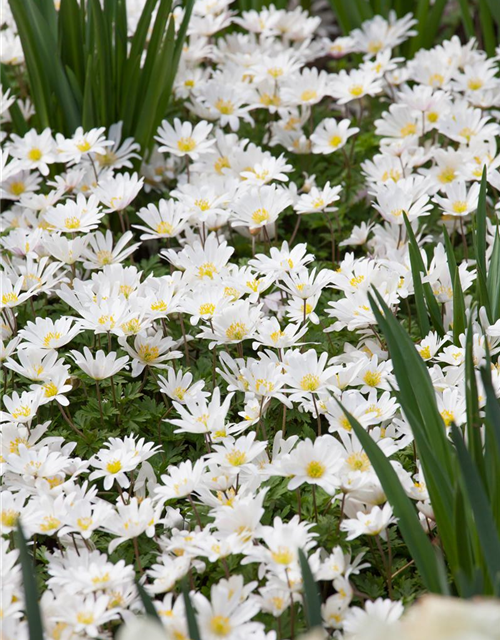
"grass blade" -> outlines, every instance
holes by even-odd
[[[298,553],[303,581],[304,593],[304,602],[308,628],[311,629],[315,627],[322,627],[321,603],[318,588],[309,565],[307,558],[302,549],[299,548]]]
[[[157,620],[159,624],[162,624],[161,620],[155,607],[153,602],[141,583],[138,581],[136,581],[136,585],[140,599],[148,616]]]
[[[486,568],[491,580],[492,584],[496,584],[500,575],[500,538],[495,523],[488,498],[485,491],[478,471],[465,445],[462,435],[456,425],[452,425],[451,436],[456,449],[464,484],[471,508],[474,514],[478,535],[481,542],[482,552],[486,561]]]
[[[423,530],[418,519],[415,509],[410,499],[406,494],[395,471],[383,452],[359,423],[339,402],[342,409],[371,462],[397,518],[400,531],[422,577],[423,582],[428,590],[435,593],[441,593],[442,589],[437,560],[432,545]]]
[[[196,617],[189,593],[189,592],[186,580],[184,579],[182,583],[182,591],[184,600],[189,634],[190,640],[201,640],[200,634]]]
[[[43,640],[44,636],[42,620],[39,605],[39,597],[34,570],[33,560],[30,555],[24,534],[20,522],[15,532],[15,538],[16,546],[19,551],[19,558],[21,566],[25,596],[25,608],[29,631],[30,640]]]

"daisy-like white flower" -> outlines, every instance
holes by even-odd
[[[120,371],[126,367],[129,360],[128,356],[118,357],[115,351],[105,354],[103,350],[98,350],[94,356],[88,347],[83,347],[83,354],[74,350],[70,352],[76,364],[90,377],[95,380],[102,380],[115,375]]]
[[[185,209],[183,205],[171,199],[168,200],[162,199],[156,204],[151,203],[146,207],[142,207],[137,213],[138,217],[148,226],[138,225],[132,225],[136,228],[146,232],[141,235],[141,240],[146,240],[164,238],[174,238],[184,231],[189,218],[189,214]]]
[[[199,397],[206,397],[210,394],[203,390],[205,386],[205,380],[200,380],[193,383],[193,375],[189,372],[184,373],[181,371],[176,372],[172,367],[167,367],[167,379],[161,375],[158,376],[160,391],[166,394],[170,399],[182,404]]]
[[[379,506],[373,506],[371,510],[366,512],[358,511],[355,518],[344,519],[341,525],[341,529],[348,533],[347,540],[351,540],[363,535],[379,535],[385,539],[387,535],[387,527],[396,522],[390,503],[386,503],[381,509]]]
[[[137,173],[130,174],[126,173],[110,177],[99,183],[94,192],[102,205],[103,203],[106,212],[121,211],[127,207],[135,198],[142,189],[144,178],[139,178]]]
[[[298,73],[291,75],[289,79],[284,82],[280,92],[285,102],[291,106],[304,105],[314,105],[321,101],[328,91],[328,74],[324,71],[318,71],[316,67],[310,68],[305,67]]]
[[[114,245],[113,232],[108,229],[105,234],[99,231],[87,236],[88,245],[86,244],[83,254],[83,266],[87,269],[100,269],[109,264],[116,264],[121,262],[135,251],[140,245],[140,243],[135,243],[126,248],[126,246],[133,237],[133,233],[129,231],[122,235]]]
[[[251,94],[245,86],[241,83],[237,86],[214,79],[201,86],[197,92],[197,96],[202,104],[203,108],[204,117],[210,120],[217,120],[222,128],[228,124],[233,132],[239,129],[241,118],[253,125],[253,120],[249,113],[250,107],[248,106],[251,101]]]
[[[376,71],[369,71],[358,69],[354,69],[348,72],[342,69],[338,74],[330,77],[329,86],[329,94],[335,98],[339,104],[345,104],[353,100],[357,100],[367,95],[374,96],[382,90],[382,82]]]
[[[117,510],[108,517],[103,528],[116,537],[109,543],[109,553],[111,553],[121,544],[126,541],[137,537],[145,532],[148,537],[154,537],[155,525],[159,517],[158,510],[154,509],[151,498],[146,498],[139,502],[137,497],[133,497],[126,505],[121,502],[117,504]]]
[[[462,181],[456,181],[444,186],[446,197],[435,195],[434,200],[440,207],[445,215],[457,217],[463,217],[472,213],[477,209],[479,197],[480,185],[476,182],[472,183],[469,189],[467,189],[466,183]]]
[[[48,175],[49,171],[49,164],[56,162],[57,156],[55,142],[51,134],[51,130],[48,128],[41,133],[37,133],[35,129],[32,129],[22,137],[15,134],[11,136],[12,141],[9,150],[10,155],[22,161],[23,167],[28,170],[38,170],[44,176]]]
[[[6,411],[0,411],[0,422],[4,422],[11,421],[17,423],[23,423],[30,422],[35,416],[42,399],[42,394],[38,391],[24,391],[19,395],[15,390],[11,396],[3,395],[3,401]]]
[[[318,125],[311,136],[312,148],[312,153],[323,154],[329,154],[334,152],[345,146],[346,143],[349,138],[359,132],[359,128],[355,127],[350,128],[351,121],[347,119],[342,119],[339,123],[333,118],[326,118]]]
[[[170,153],[176,156],[182,157],[186,156],[194,160],[198,159],[200,155],[209,152],[215,143],[215,139],[208,138],[213,126],[205,121],[198,122],[195,127],[189,122],[182,122],[177,118],[175,118],[173,128],[165,119],[158,130],[158,134],[155,138],[160,144],[159,151]]]
[[[304,483],[318,485],[332,496],[340,484],[337,473],[342,465],[341,448],[337,440],[329,435],[319,436],[314,442],[307,438],[300,442],[293,450],[281,463],[284,473],[292,478],[288,485],[289,490],[295,489]]]
[[[67,233],[86,233],[95,229],[104,215],[99,206],[99,202],[96,196],[92,195],[87,199],[84,195],[80,193],[75,200],[68,200],[51,208],[46,212],[45,217],[46,222],[56,230]]]
[[[172,349],[177,344],[170,336],[164,337],[162,331],[156,331],[153,335],[141,334],[137,334],[134,339],[134,346],[133,348],[128,344],[126,336],[119,337],[119,343],[132,359],[132,369],[131,373],[133,377],[140,375],[146,366],[163,369],[168,368],[167,361],[181,357],[183,353]]]
[[[334,211],[335,207],[328,206],[340,199],[339,194],[342,188],[341,186],[331,187],[329,182],[321,189],[313,186],[308,193],[300,195],[294,205],[294,209],[299,215],[325,211]]]
[[[262,304],[256,305],[252,305],[247,301],[240,300],[223,309],[220,314],[213,318],[211,327],[205,327],[199,337],[212,340],[209,346],[210,349],[219,344],[236,344],[248,339],[254,338],[259,323],[262,316],[261,310]]]
[[[275,222],[281,212],[292,203],[291,197],[287,191],[274,185],[257,188],[253,188],[240,197],[232,206],[234,212],[233,221],[233,226],[243,226],[248,228],[251,234],[256,234],[260,232],[262,228]]]
[[[72,164],[80,163],[84,158],[88,158],[90,154],[99,154],[104,155],[106,152],[106,148],[113,145],[113,141],[106,139],[104,127],[92,129],[86,133],[82,127],[78,127],[71,138],[67,139],[61,134],[56,134],[56,140],[57,150],[59,154],[58,160]]]
[[[20,348],[32,347],[34,346],[43,349],[57,349],[69,343],[75,336],[79,334],[82,330],[74,321],[72,317],[63,316],[54,321],[50,318],[36,318],[35,322],[28,321],[24,329],[20,330],[19,334],[23,340]]]
[[[183,498],[188,496],[197,489],[200,484],[205,468],[206,464],[203,459],[199,459],[193,464],[190,459],[180,463],[178,466],[170,465],[167,470],[167,474],[161,476],[161,480],[163,484],[156,487],[155,492],[157,499],[163,503],[168,500],[173,499]]]

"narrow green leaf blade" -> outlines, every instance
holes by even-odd
[[[19,522],[15,534],[16,545],[19,550],[19,558],[21,566],[25,596],[25,607],[28,624],[30,640],[43,640],[44,636],[42,620],[39,605],[39,597],[34,570],[34,566],[33,561],[29,553],[28,548],[21,525]]]
[[[302,576],[303,580],[305,609],[308,627],[310,629],[317,627],[322,627],[321,603],[317,585],[315,581],[307,558],[302,549],[299,548],[298,553]]]

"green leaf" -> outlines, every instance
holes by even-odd
[[[412,244],[409,244],[409,252],[411,268],[413,280],[415,301],[417,313],[417,319],[419,326],[422,339],[430,333],[430,325],[426,308],[420,271],[418,265],[418,260],[415,254],[415,250]]]
[[[496,528],[490,504],[478,471],[466,447],[462,436],[458,428],[453,423],[451,431],[451,437],[455,445],[465,487],[471,508],[474,513],[478,536],[481,542],[481,547],[486,563],[486,568],[493,585],[497,584],[500,573],[500,537]]]
[[[136,581],[136,585],[140,599],[148,616],[157,620],[161,624],[161,620],[155,607],[153,602],[141,583],[138,581]]]
[[[39,605],[39,597],[34,568],[33,559],[29,553],[28,548],[20,522],[19,521],[15,534],[15,539],[16,545],[19,551],[19,557],[22,573],[25,598],[25,610],[28,623],[29,633],[30,640],[43,640],[44,636],[42,620]]]
[[[190,640],[201,640],[200,634],[196,617],[189,593],[189,592],[186,580],[184,579],[181,586],[185,605],[186,615]]]
[[[498,225],[496,226],[494,243],[487,274],[486,282],[490,304],[491,314],[491,321],[494,323],[500,319],[500,234]]]
[[[321,602],[317,585],[315,581],[306,556],[300,547],[298,551],[304,589],[304,602],[308,628],[311,629],[315,627],[322,627]]]
[[[487,180],[487,169],[485,165],[482,174],[476,217],[476,259],[478,264],[481,268],[482,272],[486,275],[486,202]]]
[[[357,420],[337,401],[343,411],[373,466],[378,478],[398,520],[399,529],[421,575],[426,588],[430,591],[436,593],[442,593],[442,586],[438,566],[438,562],[431,543],[424,532],[418,518],[414,507],[410,499],[406,494],[394,469],[385,455]]]
[[[403,406],[415,417],[416,425],[412,425],[412,429],[421,425],[426,436],[441,464],[450,476],[452,472],[451,455],[443,421],[438,410],[435,391],[426,366],[407,333],[395,318],[381,296],[375,291],[376,302],[370,292],[368,297],[374,314],[388,344]]]
[[[422,287],[426,303],[434,328],[441,337],[445,333],[441,318],[441,313],[439,305],[434,295],[431,287],[429,283],[422,284]],[[426,270],[415,235],[407,216],[406,213],[403,213],[404,222],[408,236],[409,245],[414,248],[412,254],[418,269],[422,274],[426,275]]]
[[[22,113],[16,100],[9,109],[14,131],[18,135],[23,136],[29,129],[28,125]],[[5,68],[5,64],[0,64],[1,74],[1,82],[4,93],[11,87]],[[11,95],[16,95],[12,92],[11,90]]]

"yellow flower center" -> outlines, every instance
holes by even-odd
[[[252,221],[256,223],[256,224],[260,224],[267,221],[269,219],[269,215],[268,211],[264,208],[259,208],[253,212],[251,217]]]
[[[87,152],[89,151],[91,147],[90,143],[86,140],[85,141],[81,143],[76,145],[78,150],[83,153]]]
[[[442,183],[448,183],[452,182],[455,178],[456,174],[454,169],[450,167],[446,167],[448,168],[443,169],[438,176],[439,181]]]
[[[304,90],[301,95],[301,99],[303,102],[307,102],[313,100],[317,98],[317,92],[314,90]]]
[[[28,159],[35,162],[40,160],[42,156],[42,153],[40,149],[35,147],[31,149],[28,153]]]
[[[452,206],[453,212],[459,214],[461,214],[467,211],[467,202],[465,201],[455,201]]]
[[[226,333],[226,337],[231,341],[240,341],[247,335],[248,331],[245,323],[241,322],[234,322],[227,328]]]
[[[217,269],[213,262],[207,262],[198,267],[198,275],[200,278],[204,277],[208,277],[212,279],[217,272]]]
[[[8,509],[6,510],[2,510],[1,515],[1,523],[3,527],[7,527],[12,528],[16,525],[18,518],[20,514],[13,509]]]
[[[164,300],[160,300],[156,302],[151,304],[151,310],[154,311],[159,311],[163,312],[167,310],[167,305]]]
[[[267,73],[276,79],[277,78],[283,75],[284,71],[281,67],[273,67],[269,69],[268,69]]]
[[[159,354],[159,348],[155,346],[150,346],[146,344],[140,346],[138,350],[138,354],[142,360],[146,362],[150,362],[154,361],[158,358]]]
[[[281,103],[279,96],[275,94],[271,95],[267,93],[265,93],[261,95],[260,99],[260,103],[264,105],[265,106],[279,106]]]
[[[156,227],[156,232],[160,234],[166,234],[170,235],[172,234],[174,230],[173,226],[169,223],[165,221],[161,221]]]
[[[210,203],[208,200],[204,199],[196,199],[194,203],[194,205],[200,209],[201,211],[205,211],[209,209],[210,207]]]
[[[468,127],[464,127],[459,133],[459,135],[463,137],[469,142],[474,133],[472,129]]]
[[[12,416],[16,419],[20,417],[29,417],[31,414],[31,409],[30,407],[26,405],[22,405],[16,409],[12,412]]]
[[[468,81],[467,86],[469,90],[475,91],[481,89],[484,84],[483,80],[479,78],[472,78]]]
[[[78,622],[79,623],[83,625],[88,625],[92,624],[94,620],[94,616],[93,613],[89,612],[78,612],[76,617]]]
[[[179,400],[183,400],[184,397],[187,390],[188,389],[179,386],[174,389],[174,394]]]
[[[300,386],[302,390],[312,392],[316,391],[320,385],[320,379],[317,375],[309,373],[302,378],[300,382]]]
[[[400,129],[400,133],[402,137],[406,137],[410,135],[412,135],[416,133],[417,128],[415,123],[408,123]]]
[[[355,452],[350,455],[346,460],[349,467],[354,471],[358,471],[365,472],[369,470],[371,466],[368,456],[363,452]]]
[[[367,371],[364,376],[363,379],[366,385],[374,387],[381,383],[382,375],[380,372],[374,371]]]
[[[429,112],[426,117],[429,122],[434,123],[438,121],[439,115],[437,112]]]
[[[421,348],[419,352],[421,356],[424,360],[427,360],[431,358],[431,351],[429,346],[427,346],[422,348]]]
[[[318,479],[322,477],[326,471],[326,467],[321,462],[317,461],[312,461],[307,465],[306,470],[307,476],[314,479]]]
[[[112,262],[113,256],[112,252],[106,250],[102,250],[96,253],[96,257],[100,265],[104,266],[109,264]]]
[[[246,453],[236,449],[229,453],[225,456],[227,461],[233,466],[240,466],[246,463]]]
[[[211,619],[210,624],[210,629],[213,634],[219,637],[225,637],[230,633],[231,629],[231,625],[228,617],[220,615],[216,615]]]
[[[235,112],[234,111],[234,107],[233,103],[229,100],[218,99],[215,104],[215,106],[219,111],[221,114],[226,115],[230,115]]]
[[[367,48],[369,53],[375,54],[379,52],[382,49],[383,45],[382,41],[378,40],[374,40],[370,41]]]
[[[106,466],[106,470],[111,474],[115,474],[122,470],[122,465],[120,460],[114,460],[109,462]]]
[[[196,141],[191,137],[182,137],[178,140],[177,145],[180,152],[186,153],[190,152],[194,150],[196,146]]]
[[[43,385],[44,392],[44,397],[49,398],[56,396],[58,392],[58,388],[53,382],[49,382]]]
[[[211,303],[205,303],[199,306],[199,315],[213,315],[216,309],[216,308],[215,304]]]
[[[432,86],[442,86],[444,82],[444,77],[442,74],[436,73],[430,76],[429,80],[429,84]]]
[[[273,561],[277,563],[277,564],[288,565],[294,561],[294,555],[289,547],[280,546],[277,551],[271,553]]]
[[[10,184],[10,191],[13,195],[18,196],[25,192],[26,188],[25,183],[21,181],[15,181]]]
[[[363,86],[361,85],[352,85],[349,89],[350,94],[354,96],[354,97],[358,97],[362,95],[363,93]]]
[[[220,175],[222,175],[223,171],[221,171],[225,168],[230,168],[231,164],[230,166],[229,159],[225,156],[218,158],[215,163],[214,166],[215,171]]]
[[[13,292],[9,292],[11,293],[3,294],[2,297],[2,304],[7,305],[11,303],[14,303],[18,301],[18,296]]]
[[[70,216],[72,217],[65,218],[64,223],[66,229],[71,230],[75,230],[80,228],[81,224],[80,218],[76,216]]]
[[[285,332],[281,330],[279,330],[270,334],[270,337],[273,342],[276,343],[282,338],[285,336]]]
[[[449,427],[452,422],[454,421],[455,417],[453,412],[445,409],[441,412],[441,416],[443,420],[446,427]]]
[[[58,528],[61,524],[60,520],[53,516],[45,516],[43,519],[43,524],[41,524],[40,529],[43,533],[46,533],[53,530]]]
[[[360,284],[364,281],[365,277],[362,275],[358,276],[353,277],[350,281],[350,285],[355,288],[357,288],[359,284]]]
[[[83,518],[78,518],[77,520],[77,524],[79,528],[85,531],[89,529],[93,522],[93,519],[90,517],[85,517]]]
[[[337,148],[342,142],[342,137],[338,135],[334,135],[330,138],[329,143],[329,145],[334,148]]]

